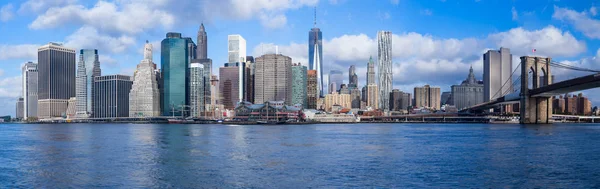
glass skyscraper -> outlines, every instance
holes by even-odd
[[[184,111],[189,104],[189,92],[188,94],[189,74],[190,57],[190,49],[192,41],[181,37],[181,33],[174,33],[167,33],[166,38],[161,43],[161,70],[162,74],[161,81],[161,110],[163,116],[183,116],[185,111],[181,112],[182,108]]]
[[[38,65],[32,62],[27,62],[22,68],[22,81],[23,87],[22,85],[23,95],[23,109],[22,114],[24,119],[27,119],[29,117],[37,117],[38,105]]]
[[[89,117],[92,113],[92,100],[94,92],[93,91],[93,83],[94,77],[101,75],[100,64],[98,56],[98,50],[94,49],[82,49],[80,51],[77,74],[76,79],[76,115],[80,117]]]
[[[292,66],[292,96],[291,105],[295,105],[300,104],[304,108],[308,108],[307,97],[307,70],[306,66],[302,66],[301,64],[296,64]]]
[[[203,64],[199,63],[192,63],[190,66],[190,82],[189,86],[190,100],[190,116],[195,117],[200,117],[202,112],[204,112],[204,108],[205,104],[204,95],[205,97],[204,91],[205,87],[204,86],[205,82],[204,81],[205,76]]]
[[[378,62],[379,74],[378,72],[379,80],[378,78],[379,84],[379,108],[385,111],[389,110],[389,104],[390,94],[392,91],[393,84],[392,61],[392,32],[388,31],[379,31],[377,36],[378,44]]]
[[[322,53],[323,50],[322,45],[322,33],[320,29],[316,27],[316,21],[315,23],[315,27],[310,30],[309,35],[308,53],[309,65],[309,70],[316,70],[317,74],[317,89],[320,97],[324,97],[323,76],[323,71],[322,64],[323,60]]]

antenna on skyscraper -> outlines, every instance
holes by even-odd
[[[316,13],[317,9],[317,8],[315,5],[314,10],[314,28],[316,28],[317,21],[317,17],[316,19],[317,16],[317,11]]]

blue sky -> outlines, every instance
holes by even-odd
[[[0,2],[0,107],[0,115],[14,115],[15,100],[21,95],[20,66],[27,61],[37,62],[36,48],[48,42],[61,42],[74,49],[89,48],[99,49],[102,74],[132,74],[135,67],[142,58],[141,49],[146,39],[154,44],[155,63],[159,64],[160,42],[169,31],[179,32],[194,39],[200,22],[204,22],[209,36],[209,57],[213,59],[215,75],[227,58],[227,34],[241,34],[247,41],[248,55],[259,56],[263,53],[273,52],[278,45],[280,52],[291,57],[293,61],[306,64],[308,32],[313,24],[313,10],[317,7],[317,26],[323,31],[324,43],[324,68],[326,72],[333,69],[347,72],[349,65],[356,65],[359,76],[359,85],[363,85],[366,74],[366,63],[370,55],[376,56],[376,34],[379,29],[393,31],[394,87],[411,93],[413,87],[426,84],[440,86],[444,92],[467,77],[469,65],[474,67],[478,80],[482,77],[482,54],[487,50],[502,47],[510,48],[514,56],[516,65],[519,56],[530,55],[533,48],[538,50],[536,55],[549,56],[564,63],[591,68],[598,68],[600,59],[596,59],[600,45],[600,18],[595,7],[600,1],[592,0],[569,1],[561,0],[349,0],[202,0],[198,1],[176,0],[112,0],[99,1],[77,0],[6,0]],[[558,80],[584,74],[553,70]],[[600,97],[594,90],[583,92],[591,97],[595,105],[600,103]]]

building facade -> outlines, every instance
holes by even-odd
[[[202,22],[197,33],[197,46],[196,53],[197,59],[208,59],[207,52],[207,34],[204,26]]]
[[[351,65],[349,69],[349,81],[348,88],[352,89],[357,88],[358,88],[358,75],[356,73],[356,69],[355,65]]]
[[[490,50],[483,54],[483,63],[484,61],[483,70],[484,100],[486,102],[503,96],[502,94],[508,93],[513,90],[512,87],[512,79],[511,75],[512,71],[512,55],[509,48],[500,48],[500,50]],[[508,80],[508,84],[504,85]]]
[[[152,53],[153,47],[147,40],[144,49],[144,59],[138,64],[135,72],[134,72],[132,88],[129,94],[129,117],[157,117],[161,115],[160,104],[160,96],[158,72],[156,70],[156,65],[153,61]]]
[[[289,105],[292,103],[292,59],[287,56],[279,54],[266,54],[256,58],[255,90],[255,102],[282,101]]]
[[[237,67],[219,67],[219,78],[220,76],[219,85],[219,93],[220,103],[224,105],[224,108],[232,110],[236,107],[236,103],[238,102],[240,93],[239,88],[239,76]]]
[[[343,108],[351,108],[351,96],[348,94],[340,94],[336,92],[335,92],[331,94],[327,94],[325,97],[324,107],[325,111],[330,112],[332,112],[333,107],[336,106],[340,106]]]
[[[95,77],[94,82],[95,93],[93,96],[93,117],[98,118],[106,118],[129,117],[129,94],[131,90],[133,83],[130,76],[120,75],[107,75],[105,76],[99,76]]]
[[[379,31],[377,36],[378,44],[378,54],[379,82],[378,86],[380,91],[379,108],[385,111],[389,109],[389,96],[392,91],[393,83],[392,60],[392,32],[388,31]]]
[[[408,109],[412,104],[412,100],[411,95],[410,93],[406,93],[397,89],[395,89],[391,91],[389,105],[391,111],[395,111],[408,110]]]
[[[38,65],[32,62],[29,62],[22,66],[22,81],[23,107],[21,112],[23,119],[27,119],[29,117],[37,117],[38,109]]]
[[[464,108],[470,107],[484,102],[484,87],[483,83],[476,80],[471,66],[467,79],[463,81],[460,85],[455,85],[451,86],[452,92],[453,104],[456,108],[460,110]]]
[[[163,116],[180,116],[186,112],[178,111],[183,107],[189,105],[189,94],[188,90],[189,76],[190,53],[189,46],[190,41],[186,38],[182,38],[180,33],[167,33],[166,38],[162,40],[161,45],[161,89],[160,87],[161,95],[160,94],[161,102],[161,111]]]
[[[321,98],[325,96],[323,76],[323,56],[322,33],[320,29],[316,27],[316,20],[314,27],[309,31],[308,48],[309,70],[315,70],[317,73],[317,89],[319,93],[319,97]]]
[[[440,100],[441,96],[439,87],[432,87],[428,85],[426,85],[422,87],[415,87],[414,90],[415,106],[419,108],[429,108],[435,110],[440,110]]]
[[[301,105],[300,107],[306,108],[308,107],[307,90],[307,66],[302,66],[299,62],[298,64],[294,64],[292,67],[292,96],[291,105]]]
[[[307,109],[317,109],[317,100],[319,99],[318,82],[317,71],[315,70],[308,70],[307,73]]]
[[[57,43],[50,43],[43,46],[38,49],[38,117],[42,119],[57,117],[62,117],[66,116],[68,101],[71,97],[75,97],[75,92],[76,58],[76,54],[75,50],[63,46]]]
[[[201,117],[203,112],[205,112],[205,99],[204,101],[205,94],[204,90],[205,88],[204,83],[205,74],[203,64],[199,63],[192,63],[190,66],[190,81],[189,85],[190,99],[190,117]]]
[[[24,114],[24,98],[20,97],[21,98],[18,98],[15,108],[16,108],[15,113],[15,118],[22,120],[25,119]]]
[[[94,94],[93,87],[92,88],[94,78],[101,75],[100,63],[99,61],[98,50],[94,49],[81,49],[80,51],[79,60],[77,68],[76,83],[76,117],[87,118],[92,114],[92,95]]]
[[[343,78],[344,80],[343,72],[336,70],[331,70],[329,73],[329,79],[328,90],[328,94],[332,94],[334,92],[339,92],[340,89],[342,84],[343,84]]]
[[[237,35],[229,35],[228,38],[228,63],[245,62],[246,62],[245,57],[246,59],[246,40],[240,35],[235,34]]]
[[[351,90],[350,88],[351,102],[351,108],[354,109],[360,109],[361,107],[361,97],[362,91],[360,89],[356,88],[352,88]]]
[[[368,86],[367,84],[367,99],[366,103],[367,107],[371,108],[372,109],[379,109],[379,90],[377,85],[373,84],[369,84]]]

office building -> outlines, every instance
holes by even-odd
[[[197,46],[196,53],[197,59],[208,59],[207,52],[207,34],[204,26],[202,22],[197,33]]]
[[[99,61],[98,50],[94,49],[80,49],[79,60],[77,68],[76,83],[76,116],[81,118],[85,118],[89,117],[92,113],[92,95],[94,94],[93,87],[92,88],[94,78],[101,75],[100,63]]]
[[[94,78],[94,89],[95,87],[93,98],[93,117],[98,118],[106,118],[129,117],[129,94],[132,88],[133,82],[130,76],[120,75],[107,75],[105,76],[98,76]]]
[[[338,93],[343,94],[350,94],[350,90],[346,84],[342,84],[340,87],[340,90],[339,88]]]
[[[147,40],[144,49],[144,59],[138,64],[133,77],[133,82],[129,96],[129,117],[157,117],[161,115],[160,104],[159,76],[160,73],[156,70],[156,65],[153,61],[152,53],[153,47]]]
[[[426,85],[422,87],[415,87],[414,90],[415,106],[418,108],[428,108],[434,110],[440,110],[440,100],[441,96],[439,87],[431,87],[428,85]]]
[[[15,108],[16,108],[15,117],[16,118],[21,120],[25,119],[24,116],[24,98],[20,97],[17,102]]]
[[[452,85],[451,88],[453,101],[453,105],[460,110],[464,108],[470,107],[484,102],[484,87],[483,82],[477,81],[475,78],[472,67],[471,67],[469,71],[468,77],[459,85]]]
[[[483,54],[483,63],[484,61],[483,69],[484,101],[487,102],[494,99],[501,97],[505,94],[509,93],[513,90],[512,87],[512,79],[511,75],[512,71],[512,55],[509,48],[500,48],[500,50],[490,50]]]
[[[36,63],[29,62],[22,66],[22,79],[23,109],[22,107],[23,112],[21,112],[23,118],[26,119],[30,117],[37,117],[38,109],[38,67]]]
[[[344,75],[343,77],[343,72],[336,70],[331,70],[329,73],[329,80],[328,93],[330,94],[334,92],[339,92],[339,88],[340,90],[342,83],[343,85],[343,81]]]
[[[38,49],[38,116],[40,119],[44,119],[56,117],[62,117],[66,116],[68,101],[71,97],[75,97],[75,90],[76,86],[75,82],[76,70],[76,54],[75,50],[68,48],[56,43],[50,43],[43,46]]]
[[[351,102],[351,108],[354,109],[360,109],[361,107],[361,90],[357,88],[352,88],[351,90],[350,88]]]
[[[245,62],[246,62],[246,41],[241,35],[235,34],[237,35],[229,35],[228,38],[228,63]]]
[[[201,117],[203,112],[205,112],[205,99],[204,101],[205,94],[204,90],[205,88],[204,83],[205,74],[203,64],[199,63],[192,63],[190,66],[190,83],[187,85],[190,87],[188,91],[190,92],[190,117]]]
[[[234,105],[238,102],[247,102],[252,101],[248,99],[251,95],[253,91],[252,91],[254,86],[251,82],[252,77],[250,74],[250,68],[247,64],[246,62],[237,62],[235,63],[226,63],[225,62],[224,67],[232,67],[237,68],[238,74],[238,90],[237,88],[238,93],[237,95],[238,99],[235,100]]]
[[[298,64],[294,64],[291,69],[292,69],[292,94],[291,105],[302,105],[298,107],[308,108],[307,89],[307,66],[302,66],[299,62]]]
[[[349,81],[348,88],[352,89],[357,88],[358,88],[358,75],[356,73],[356,69],[355,65],[351,65],[349,69]]]
[[[390,99],[389,104],[390,102],[390,110],[392,111],[396,111],[407,110],[412,104],[412,100],[411,95],[410,93],[406,93],[397,89],[393,89],[390,95]]]
[[[315,70],[308,70],[307,73],[307,109],[317,109],[317,102],[319,98],[318,83],[317,71]]]
[[[76,97],[71,97],[67,102],[67,109],[65,114],[66,118],[67,119],[71,119],[75,118],[76,114],[76,110],[77,102]]]
[[[343,108],[351,108],[351,96],[348,94],[340,94],[336,92],[332,93],[325,96],[325,103],[324,107],[325,111],[330,112],[332,112],[333,107],[336,106],[340,106]]]
[[[254,104],[255,93],[254,89],[255,75],[255,60],[253,56],[246,56],[246,68],[249,69],[249,74],[247,74],[245,93],[246,91],[246,101]]]
[[[292,96],[292,59],[287,56],[279,54],[266,54],[256,58],[255,74],[255,101],[256,103],[271,101],[284,101],[287,105],[291,104]]]
[[[220,103],[223,104],[225,109],[233,110],[240,98],[240,93],[239,89],[240,89],[239,85],[240,85],[239,81],[238,66],[231,66],[229,67],[219,67],[219,93]]]
[[[193,59],[190,64],[201,64],[203,68],[203,74],[202,74],[205,88],[203,89],[204,93],[204,104],[210,104],[211,100],[211,82],[210,82],[212,75],[212,60],[210,59]],[[200,111],[204,111],[206,110],[202,110]]]
[[[308,52],[309,70],[315,70],[317,73],[317,89],[319,93],[319,99],[325,96],[324,90],[323,71],[323,52],[322,37],[322,33],[320,29],[316,25],[316,9],[315,11],[315,17],[314,24],[313,28],[309,31],[308,44]]]
[[[210,103],[211,107],[209,109],[210,111],[214,110],[214,106],[215,108],[219,103],[220,105],[221,100],[219,94],[220,94],[219,90],[220,91],[219,87],[220,87],[219,83],[219,79],[218,76],[214,75],[212,75],[210,81],[210,88],[211,92],[210,97]]]
[[[160,94],[161,102],[161,115],[166,116],[181,116],[186,112],[177,110],[185,110],[185,107],[189,105],[189,94],[188,90],[189,76],[189,67],[191,60],[190,52],[191,40],[187,38],[182,38],[180,33],[172,33],[167,33],[166,38],[161,41],[161,82],[160,86],[161,96]]]
[[[373,60],[372,56],[371,56],[367,64],[367,85],[371,84],[376,85],[377,85],[375,75],[375,62]]]
[[[367,86],[367,99],[366,103],[367,107],[371,108],[372,109],[379,109],[379,96],[380,98],[378,86],[374,84],[370,84],[368,85]]]
[[[392,58],[392,32],[388,31],[379,31],[377,36],[378,44],[378,64],[379,72],[378,74],[379,78],[379,82],[378,86],[380,91],[379,108],[385,111],[389,110],[389,96],[393,86]]]

